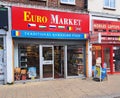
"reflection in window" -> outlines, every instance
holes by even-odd
[[[113,62],[115,66],[114,65],[115,70],[114,68],[115,72],[120,72],[120,47],[114,47],[114,54],[115,54],[113,58],[114,58],[113,61]]]
[[[21,80],[32,79],[38,79],[40,77],[39,72],[40,74],[39,69],[39,45],[31,44],[18,44],[18,58],[19,64],[14,66],[18,66],[14,68],[16,69],[15,70],[14,74],[15,78],[15,81]]]
[[[46,47],[48,48],[44,47],[43,48],[43,54],[44,60],[52,60],[52,47]]]
[[[67,66],[68,76],[82,76],[84,73],[84,58],[83,47],[75,46],[68,46],[67,55],[67,61],[68,59]]]

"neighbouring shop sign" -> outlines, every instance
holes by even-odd
[[[117,35],[118,37],[118,33],[120,37],[120,22],[116,21],[112,21],[102,20],[93,20],[93,33],[101,33],[103,35],[107,35],[108,34],[112,36],[113,35]]]
[[[25,30],[38,31],[42,31],[59,32],[64,32],[81,33],[87,33],[88,35],[89,31],[89,15],[87,14],[81,14],[66,12],[53,11],[47,10],[27,8],[17,7],[12,7],[12,30]]]
[[[101,33],[97,33],[95,34],[91,34],[90,37],[90,43],[93,44],[97,43],[101,43]]]
[[[104,43],[116,44],[120,44],[120,36],[102,36],[101,42]]]
[[[99,50],[101,50],[101,46],[99,46],[93,45],[92,47],[92,51]]]
[[[102,20],[93,20],[93,30],[92,35],[95,36],[99,34],[101,35],[101,39],[100,37],[101,42],[101,43],[112,44],[120,44],[120,22],[116,21],[112,21]],[[91,43],[95,43],[96,42],[91,40]],[[99,37],[96,37],[95,37],[97,41],[97,38],[99,39]],[[92,38],[92,37],[93,36],[89,37]],[[98,41],[97,43],[99,43]]]

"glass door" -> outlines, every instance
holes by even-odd
[[[51,79],[49,78],[53,79],[54,77],[54,47],[51,45],[40,45],[40,53],[41,51],[40,56],[40,66],[41,74],[40,75],[41,79]]]
[[[102,57],[103,55],[102,60],[102,67],[107,67],[107,72],[112,73],[113,71],[113,60],[112,51],[112,47],[110,46],[103,46],[102,51]]]

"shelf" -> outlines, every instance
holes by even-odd
[[[84,64],[75,64],[79,66],[84,66]]]

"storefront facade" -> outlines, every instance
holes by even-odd
[[[0,84],[6,84],[7,82],[11,82],[12,80],[12,74],[8,72],[10,72],[12,68],[11,64],[12,66],[12,60],[11,55],[12,51],[11,50],[12,46],[11,42],[12,44],[11,37],[11,33],[9,33],[10,27],[9,29],[10,21],[10,17],[9,19],[10,15],[10,9],[9,7],[1,6],[0,9],[0,16],[1,14],[0,21],[1,21],[0,24]]]
[[[87,65],[86,62],[88,56],[86,56],[87,44],[89,33],[89,18],[88,14],[80,14],[64,12],[45,10],[36,9],[28,8],[12,7],[12,36],[14,51],[14,81],[18,81],[35,80],[46,80],[60,78],[66,78],[81,77],[86,76]]]
[[[94,66],[97,58],[100,57],[102,62],[101,66],[104,67],[105,62],[107,65],[107,72],[110,74],[120,73],[120,58],[119,54],[120,50],[120,23],[117,19],[117,17],[115,18],[107,18],[109,19],[105,18],[93,19],[92,22],[92,28],[91,41],[90,41],[92,45],[92,49],[91,47],[92,53],[92,66]]]

